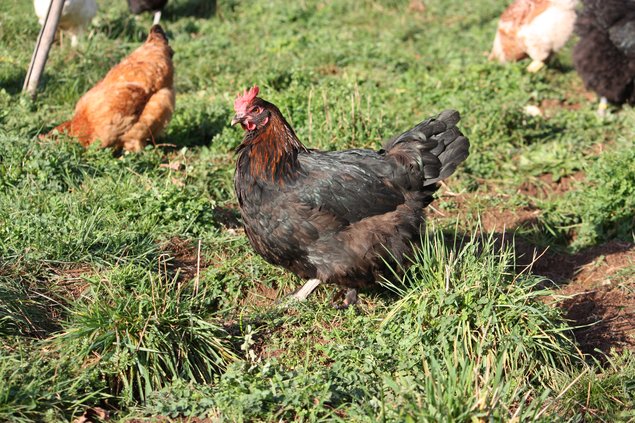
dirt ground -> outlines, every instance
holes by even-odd
[[[484,233],[493,233],[507,244],[513,241],[517,257],[517,262],[520,267],[530,266],[533,273],[546,277],[556,285],[557,304],[564,312],[565,316],[577,328],[574,332],[583,352],[593,354],[609,352],[613,348],[620,350],[626,348],[635,350],[635,244],[618,241],[612,241],[589,248],[573,254],[568,254],[534,246],[521,238],[511,236],[517,228],[534,223],[541,211],[531,205],[514,210],[491,208],[481,211],[480,218]],[[211,264],[203,260],[197,267],[197,247],[175,237],[163,247],[174,257],[170,262],[173,271],[179,269],[183,278],[195,277],[198,266],[200,271]],[[550,174],[541,175],[534,183],[524,183],[518,190],[529,197],[540,198],[561,194],[569,190],[574,182],[584,178],[584,174],[579,172],[555,181]],[[275,301],[280,295],[275,289],[263,287],[262,291],[248,293],[244,303],[264,305]],[[220,220],[227,230],[242,230],[236,209],[230,208],[218,210]],[[463,213],[464,206],[472,200],[462,195],[452,199],[457,207],[449,213],[432,209],[427,212],[431,219]]]
[[[480,211],[479,215],[484,233],[494,233],[498,240],[507,245],[513,242],[520,270],[529,265],[533,273],[546,277],[556,285],[557,304],[575,327],[574,333],[583,352],[599,356],[613,349],[620,350],[627,348],[635,351],[635,243],[612,241],[591,247],[573,254],[537,247],[519,237],[512,236],[517,229],[533,225],[540,214],[539,209],[530,205],[515,210],[491,208]],[[575,182],[584,178],[583,172],[578,172],[555,181],[550,174],[541,175],[535,182],[522,184],[517,190],[530,198],[544,198],[560,195],[569,190]],[[457,206],[448,213],[431,210],[428,215],[445,218],[463,213],[466,205],[474,200],[462,195],[451,200]]]

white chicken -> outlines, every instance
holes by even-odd
[[[519,60],[528,56],[533,60],[526,70],[530,72],[536,72],[542,68],[546,59],[554,52],[562,48],[572,33],[576,16],[575,10],[578,0],[515,0],[503,13],[500,18],[492,51],[489,57],[490,59],[497,59],[502,63]]]
[[[71,47],[77,47],[78,43],[78,38],[83,32],[96,14],[97,10],[97,4],[95,0],[65,0],[58,27],[62,31],[68,32],[71,36]],[[41,25],[44,25],[51,2],[51,0],[33,0],[35,12]]]

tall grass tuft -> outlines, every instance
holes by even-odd
[[[550,388],[557,386],[556,378],[578,361],[580,356],[558,309],[544,303],[550,292],[540,287],[541,278],[525,273],[514,273],[514,255],[512,250],[500,247],[492,234],[484,238],[474,235],[466,240],[445,241],[441,232],[424,237],[421,247],[414,252],[412,266],[395,282],[385,282],[386,286],[400,297],[383,320],[384,329],[398,337],[403,348],[418,352],[423,377],[420,385],[409,383],[410,388],[423,400],[411,401],[411,405],[421,401],[429,407],[427,412],[411,410],[422,419],[452,416],[460,420],[472,416],[491,416],[490,411],[506,409],[499,417],[517,417],[520,412],[526,418],[538,412],[538,387],[546,396]],[[528,397],[537,403],[525,402]]]
[[[237,357],[229,346],[229,336],[224,329],[214,322],[214,315],[210,310],[206,287],[197,285],[196,281],[183,282],[177,277],[165,278],[131,265],[113,270],[106,279],[91,280],[91,287],[74,306],[62,332],[51,341],[62,353],[80,360],[87,366],[97,366],[110,384],[112,392],[121,396],[124,403],[145,399],[149,393],[164,386],[177,378],[199,382],[209,382]]]

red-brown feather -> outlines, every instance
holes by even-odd
[[[305,148],[276,106],[257,97],[247,102],[249,91],[240,97],[234,122],[240,122],[247,131],[239,148],[234,184],[246,233],[253,248],[269,262],[286,268],[302,278],[312,278],[350,288],[358,288],[372,284],[386,272],[387,262],[396,268],[402,265],[419,239],[424,219],[422,209],[430,203],[438,186],[436,182],[450,176],[456,167],[468,156],[469,143],[456,126],[460,118],[458,112],[449,110],[425,121],[388,142],[381,151],[358,149],[335,152],[322,152]]]

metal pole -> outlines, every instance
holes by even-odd
[[[52,43],[53,44],[55,35],[61,15],[65,0],[52,0],[50,4],[44,24],[41,29],[24,83],[22,92],[26,92],[34,99],[36,95],[37,87],[45,66]]]

